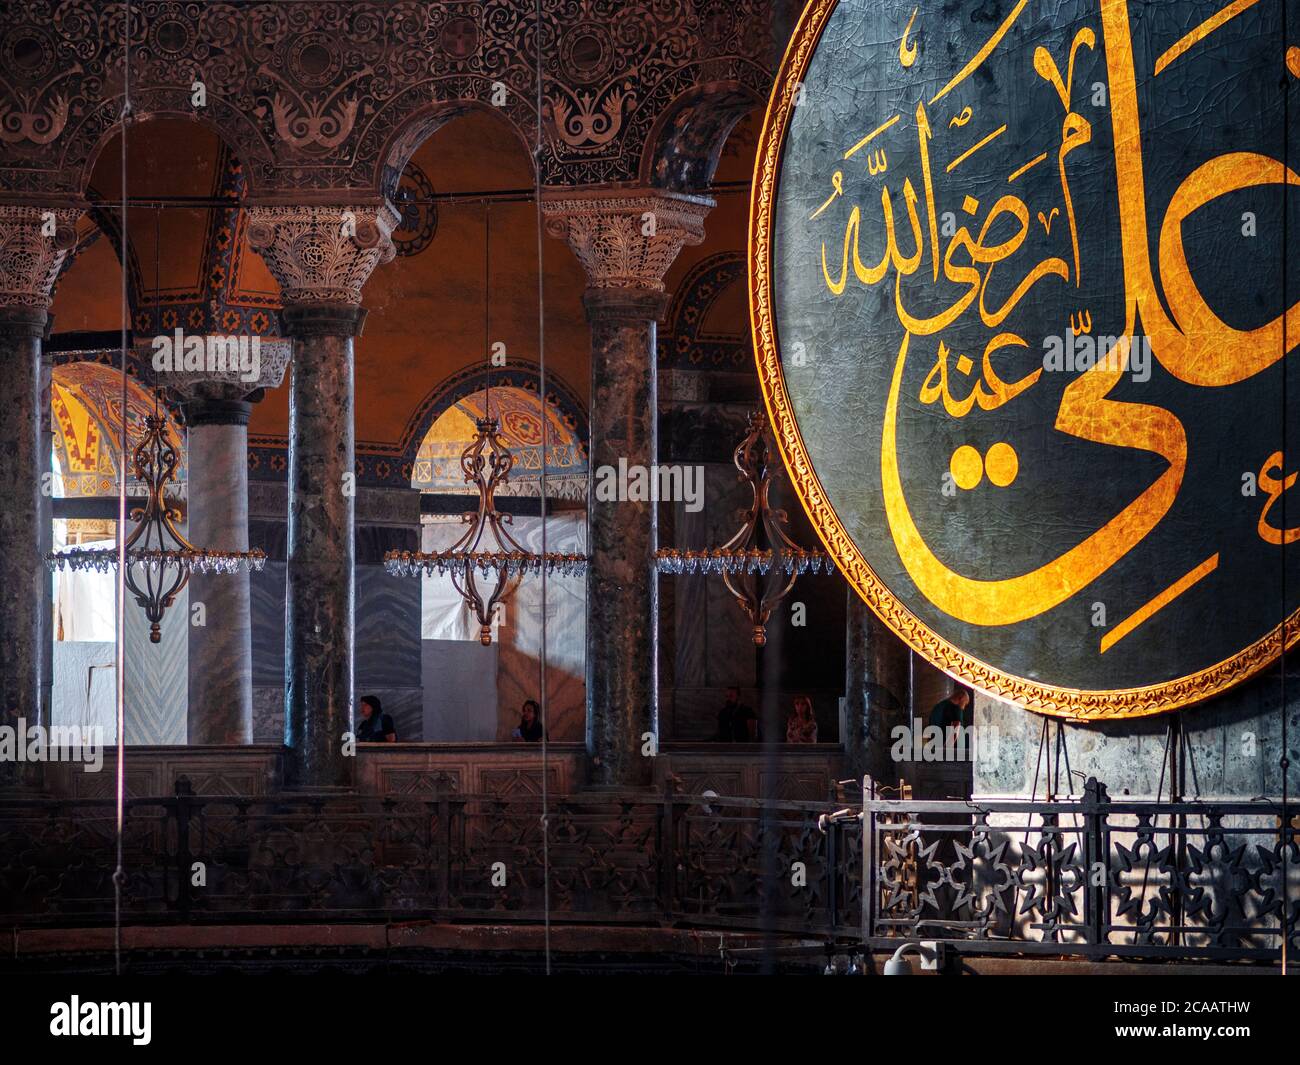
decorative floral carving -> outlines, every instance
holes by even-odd
[[[323,303],[360,304],[362,287],[376,266],[393,258],[392,232],[400,217],[390,206],[345,205],[322,207],[282,206],[249,206],[249,244],[261,254],[280,285],[284,304]]]
[[[66,124],[68,115],[68,99],[56,93],[45,99],[43,89],[30,93],[16,93],[17,109],[0,101],[0,140],[11,143],[27,140],[36,145],[46,145],[55,140],[62,132]]]
[[[676,99],[702,85],[738,84],[761,100],[770,84],[768,0],[719,0],[678,5],[658,0],[543,0],[540,36],[532,4],[505,0],[410,0],[327,0],[298,4],[141,0],[130,5],[60,3],[55,0],[10,0],[0,44],[0,182],[6,190],[80,195],[98,151],[119,127],[123,104],[126,14],[131,18],[131,103],[136,114],[198,116],[215,128],[244,164],[253,195],[296,189],[378,191],[387,167],[399,171],[409,157],[392,158],[406,131],[426,118],[432,100],[443,106],[492,104],[530,141],[536,128],[537,55],[541,51],[547,136],[539,160],[544,184],[570,186],[636,180],[647,138]],[[200,115],[190,97],[196,79],[207,87],[207,101]]]
[[[46,209],[28,206],[0,205],[0,307],[29,307],[43,309],[48,307],[56,280],[66,257],[77,244],[75,223],[81,212],[74,209]]]
[[[0,36],[0,83],[4,96],[0,101],[0,140],[11,145],[26,141],[39,147],[56,140],[66,126],[69,110],[68,96],[51,90],[57,83],[84,72],[78,63],[56,64],[57,50],[54,38],[45,28],[31,25],[12,25]]]
[[[292,341],[287,339],[254,337],[258,347],[257,378],[247,381],[239,368],[187,371],[178,369],[157,376],[157,383],[168,387],[183,395],[224,394],[241,397],[260,389],[274,389],[281,385],[292,357]],[[143,340],[136,343],[137,357],[141,364],[147,364],[153,356],[152,340]]]
[[[356,119],[357,103],[356,98],[342,98],[334,107],[335,97],[331,96],[323,100],[308,98],[289,99],[280,93],[276,93],[273,99],[272,108],[276,133],[283,140],[298,150],[331,151],[344,142],[351,132]]]
[[[585,269],[592,288],[621,288],[660,292],[664,291],[663,277],[683,245],[700,243],[704,236],[703,219],[715,202],[707,198],[668,193],[634,190],[629,194],[600,195],[587,197],[545,200],[543,204],[548,234],[566,239]]]
[[[617,137],[622,128],[625,115],[633,109],[636,99],[630,81],[614,82],[599,93],[581,92],[575,93],[561,85],[554,85],[554,92],[547,97],[546,117],[553,123],[556,134],[565,144],[579,152],[594,152],[602,149]]]

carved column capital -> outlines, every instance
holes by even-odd
[[[136,352],[142,362],[153,364],[156,383],[174,391],[184,403],[189,424],[247,423],[252,403],[260,401],[266,390],[280,387],[292,357],[292,340],[285,338],[214,336],[184,337],[181,330],[176,330],[170,340],[171,358],[162,360],[155,340],[137,341]],[[197,339],[196,350],[186,351],[184,340]]]
[[[75,208],[44,208],[37,206],[0,204],[0,313],[9,317],[26,312],[29,317],[39,318],[48,310],[55,282],[68,254],[76,245],[76,220],[82,212]]]
[[[664,276],[683,245],[699,244],[704,238],[703,219],[715,202],[709,198],[642,188],[588,196],[569,195],[542,200],[548,234],[566,239],[587,273],[590,289],[620,289],[659,293],[664,292]]]
[[[332,304],[359,307],[362,289],[375,267],[392,259],[395,253],[391,236],[401,217],[388,203],[379,205],[284,206],[278,205],[248,205],[250,246],[260,253],[281,288],[282,299],[285,305]]]

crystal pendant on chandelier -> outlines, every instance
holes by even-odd
[[[176,526],[182,512],[167,497],[167,487],[175,478],[180,456],[168,437],[165,417],[156,413],[145,417],[146,432],[132,454],[135,477],[147,488],[143,506],[133,506],[128,515],[135,524],[124,543],[127,562],[124,586],[144,611],[150,623],[150,642],[160,643],[162,618],[187,584],[192,572],[230,574],[245,568],[260,572],[267,558],[260,548],[242,552],[215,551],[194,547]],[[119,566],[117,550],[74,549],[47,554],[46,561],[51,569],[88,570],[106,572]]]
[[[789,519],[784,510],[773,509],[770,502],[772,450],[767,437],[767,419],[761,411],[750,412],[746,435],[734,452],[734,464],[752,491],[752,503],[739,530],[721,547],[699,550],[659,549],[655,559],[659,573],[719,576],[751,621],[753,643],[761,648],[766,642],[766,627],[774,607],[790,593],[798,577],[806,573],[830,573],[833,568],[828,556],[820,550],[804,550],[784,532]]]

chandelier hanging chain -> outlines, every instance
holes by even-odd
[[[753,627],[752,639],[756,647],[766,644],[766,627],[774,608],[789,595],[800,575],[832,572],[833,566],[825,551],[804,549],[787,534],[788,516],[785,510],[772,508],[770,494],[773,478],[767,418],[760,410],[749,414],[746,435],[734,451],[734,464],[751,491],[751,504],[738,531],[720,547],[697,550],[660,549],[655,553],[658,572],[673,575],[700,574],[722,577],[725,587],[745,612]]]
[[[476,435],[459,457],[465,482],[477,489],[477,509],[462,514],[462,522],[470,526],[451,548],[437,552],[388,551],[384,557],[386,571],[393,576],[446,575],[479,623],[481,645],[492,644],[492,627],[497,608],[510,600],[525,576],[556,573],[567,577],[584,575],[588,557],[578,553],[530,552],[508,531],[514,516],[497,509],[496,490],[508,483],[515,457],[501,436],[500,418],[492,411],[492,385],[490,368],[485,393],[484,415],[476,419]],[[484,351],[490,353],[490,209],[485,206],[484,297]],[[546,407],[544,392],[539,390],[543,435],[542,468],[546,463],[545,444]],[[540,504],[544,523],[546,499],[543,493]]]

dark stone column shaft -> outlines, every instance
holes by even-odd
[[[38,447],[38,476],[41,484],[50,483],[51,490],[38,492],[38,518],[39,552],[42,558],[53,549],[53,493],[52,488],[54,432],[51,397],[53,368],[50,356],[43,352],[41,361],[39,407],[40,433]],[[53,710],[54,637],[53,600],[54,581],[50,572],[41,575],[40,590],[41,601],[40,614],[44,625],[40,642],[41,673],[39,706],[43,724],[52,724]]]
[[[0,562],[0,585],[6,598],[0,616],[0,724],[15,726],[18,718],[25,718],[29,727],[48,723],[48,708],[42,702],[43,647],[51,623],[42,611],[47,600],[42,587],[49,578],[41,556],[41,471],[47,467],[41,456],[41,423],[38,403],[41,392],[41,340],[48,315],[42,308],[0,308],[0,369],[5,385],[7,407],[0,421]]]
[[[353,337],[359,333],[365,312],[360,307],[317,304],[284,307],[283,320],[294,341],[290,413],[289,496],[286,607],[286,743],[291,749],[289,779],[304,787],[345,787],[352,782],[352,759],[346,756],[342,737],[352,730],[354,662],[354,366]]]
[[[851,586],[847,590],[846,695],[846,768],[848,775],[858,778],[868,774],[879,784],[892,786],[897,783],[900,767],[891,757],[891,731],[898,725],[910,726],[909,675],[909,650],[871,610]]]
[[[593,784],[600,786],[637,786],[650,783],[652,762],[642,754],[644,733],[657,733],[655,637],[657,610],[654,556],[657,545],[657,504],[647,501],[600,501],[593,490],[589,496],[589,565],[587,579],[587,744]],[[657,462],[655,357],[657,317],[663,312],[665,297],[659,293],[606,288],[589,290],[584,300],[592,333],[592,406],[590,426],[590,464],[594,475],[602,467],[618,468],[619,462],[649,468]]]

